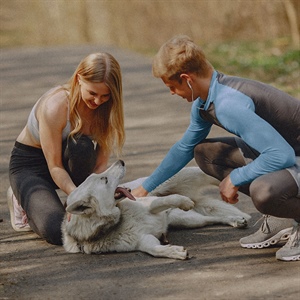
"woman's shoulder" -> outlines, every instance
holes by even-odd
[[[55,118],[60,119],[60,116],[66,117],[66,114],[68,110],[68,100],[69,102],[68,91],[64,88],[60,86],[59,87],[53,88],[42,97],[40,104],[38,108],[37,114],[40,118],[44,116],[47,117]]]

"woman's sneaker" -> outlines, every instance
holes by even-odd
[[[288,219],[273,217],[275,216],[263,215],[264,220],[259,230],[253,234],[246,237],[240,239],[240,245],[245,248],[265,248],[276,244],[280,242],[286,242],[289,238],[292,231],[293,221],[292,219]]]
[[[20,205],[19,205],[17,200],[12,191],[11,187],[10,186],[7,192],[7,200],[10,213],[11,224],[14,230],[18,232],[22,232],[31,231],[31,229],[28,223],[27,217],[25,212]]]
[[[289,239],[287,242],[281,249],[276,252],[276,257],[278,260],[289,261],[300,261],[300,223],[294,221],[294,225]]]

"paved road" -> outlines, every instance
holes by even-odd
[[[14,232],[10,225],[8,209],[6,203],[6,191],[9,184],[7,173],[9,155],[15,138],[25,123],[31,107],[43,92],[55,85],[65,82],[71,75],[80,59],[91,52],[104,51],[112,53],[120,62],[123,73],[126,125],[127,138],[123,157],[127,165],[126,181],[149,175],[158,164],[172,144],[181,136],[189,121],[189,104],[175,96],[171,96],[160,81],[151,76],[151,60],[136,53],[100,46],[71,47],[9,50],[1,50],[0,77],[1,120],[0,177],[0,226],[0,299],[95,299],[108,300],[123,299],[127,300],[174,299],[186,300],[199,299],[297,299],[300,293],[300,263],[287,263],[276,261],[275,256],[276,248],[253,250],[239,248],[238,239],[255,231],[253,225],[260,217],[248,197],[242,197],[237,206],[252,216],[250,227],[244,230],[231,228],[227,226],[213,226],[192,230],[171,231],[169,237],[172,243],[187,246],[191,259],[186,261],[177,261],[169,259],[157,259],[143,253],[116,253],[101,255],[72,255],[65,253],[62,247],[52,246],[38,238],[35,234]],[[225,135],[220,129],[214,128],[210,136]]]

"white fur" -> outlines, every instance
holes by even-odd
[[[161,245],[159,238],[166,235],[168,226],[172,226],[184,228],[194,228],[217,223],[228,224],[235,227],[246,227],[250,216],[242,212],[237,208],[218,199],[218,181],[206,175],[197,167],[185,168],[176,175],[153,191],[149,197],[139,198],[134,201],[127,198],[116,203],[114,196],[115,190],[125,173],[125,167],[123,161],[118,161],[102,174],[92,174],[78,187],[70,194],[67,200],[67,214],[62,224],[63,242],[66,251],[74,253],[82,251],[86,253],[141,251],[145,252],[156,257],[167,257],[177,259],[187,259],[187,251],[183,246]],[[133,188],[141,184],[146,178],[142,178],[122,185],[126,187]]]

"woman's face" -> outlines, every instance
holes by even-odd
[[[82,99],[87,106],[89,108],[93,110],[97,109],[100,105],[106,102],[110,99],[111,95],[111,92],[109,88],[104,82],[98,83],[93,83],[85,81],[79,79],[80,88],[81,92]]]

